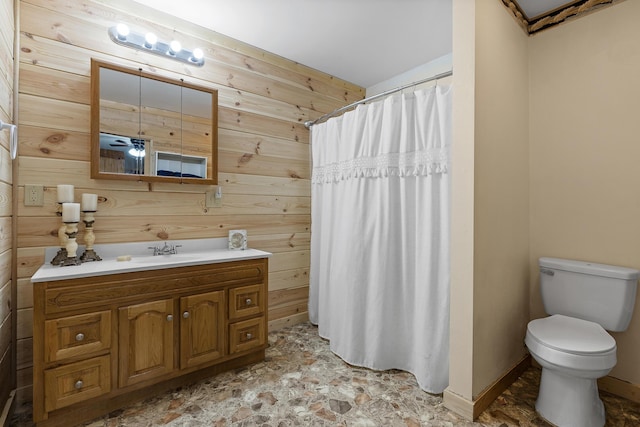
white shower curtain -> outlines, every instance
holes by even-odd
[[[434,393],[441,393],[448,384],[449,330],[449,247],[450,195],[449,158],[451,134],[451,86],[438,86],[408,94],[397,93],[379,102],[359,106],[351,112],[312,127],[312,226],[309,312],[310,320],[319,327],[319,334],[330,341],[331,350],[349,363],[378,370],[399,369],[413,373],[422,389]]]

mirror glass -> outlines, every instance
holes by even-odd
[[[149,181],[183,182],[209,184],[217,184],[217,91],[144,73],[139,70],[133,70],[93,60],[92,65],[92,178],[131,179]]]

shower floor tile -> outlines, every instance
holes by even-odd
[[[193,427],[198,426],[262,426],[266,427],[309,426],[408,426],[549,426],[536,413],[534,408],[540,372],[537,368],[530,368],[483,413],[476,422],[467,421],[444,407],[441,396],[430,394],[420,390],[413,375],[400,371],[374,371],[348,365],[330,351],[328,342],[319,337],[316,328],[310,324],[303,324],[270,333],[266,361],[238,370],[221,374],[127,407],[85,424],[90,427],[149,426]],[[615,426],[640,425],[640,405],[601,391],[607,412],[607,425]],[[30,419],[30,408],[26,407],[13,421],[12,426],[28,427],[33,425]]]

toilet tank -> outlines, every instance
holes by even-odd
[[[623,331],[627,329],[632,316],[635,302],[639,271],[635,269],[580,261],[544,257],[539,259],[541,292],[545,311],[550,315],[561,314],[599,323],[604,329],[611,331]]]

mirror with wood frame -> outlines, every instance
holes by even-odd
[[[96,179],[112,179],[163,182],[178,182],[217,185],[217,90],[206,88],[124,67],[92,59],[91,76],[92,101],[91,106],[91,178]]]

